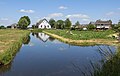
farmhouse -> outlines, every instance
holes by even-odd
[[[95,22],[96,29],[110,29],[112,24],[112,21],[110,20],[106,21],[98,20]]]
[[[36,25],[37,28],[42,29],[51,29],[51,25],[49,23],[46,19],[43,19],[39,21]]]
[[[17,28],[17,24],[15,23],[11,25],[11,29],[13,29]]]

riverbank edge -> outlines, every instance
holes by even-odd
[[[25,33],[21,33],[22,35],[19,39],[12,43],[12,45],[3,52],[0,56],[0,65],[6,65],[10,63],[11,63],[11,62],[15,56],[17,52],[18,52],[22,45],[23,41],[24,38],[28,36],[29,36],[30,32],[31,31],[25,30]]]
[[[103,45],[101,44],[110,45],[117,45],[119,42],[116,40],[112,40],[102,39],[98,39],[84,40],[74,40],[62,37],[58,35],[44,31],[41,32],[48,34],[46,35],[48,35],[61,41],[65,43],[69,43],[68,44],[81,46],[88,45]]]

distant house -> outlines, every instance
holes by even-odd
[[[17,28],[17,24],[15,22],[14,24],[12,24],[9,26],[6,27],[9,28],[13,29]]]
[[[110,20],[106,21],[98,20],[95,22],[96,29],[110,29],[112,24],[112,21]]]
[[[82,25],[74,26],[75,29],[80,30],[87,30],[87,25],[89,24],[80,24]]]
[[[13,29],[17,28],[17,24],[15,23],[11,25],[11,29]]]
[[[43,19],[39,21],[36,25],[37,28],[42,29],[51,29],[51,25],[49,23],[46,19]]]

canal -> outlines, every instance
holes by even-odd
[[[51,37],[43,33],[32,33],[29,38],[30,38],[26,44],[23,44],[21,48],[16,55],[14,59],[9,65],[3,66],[0,67],[0,76],[85,76],[89,75],[90,76],[91,73],[94,73],[95,69],[93,69],[94,64],[100,64],[98,65],[101,69],[102,64],[103,66],[102,62],[104,61],[106,62],[104,57],[100,51],[101,50],[103,49],[107,50],[111,49],[112,51],[112,53],[114,53],[116,49],[114,46],[103,45],[85,46],[77,46],[68,44],[58,41],[58,40]],[[86,74],[86,75],[84,74],[85,72]]]

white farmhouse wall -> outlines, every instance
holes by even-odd
[[[95,28],[105,28],[109,29],[110,28],[109,24],[108,26],[98,26]]]
[[[44,28],[49,29],[51,28],[51,26],[45,19],[38,27],[38,28],[42,29],[46,29]]]

